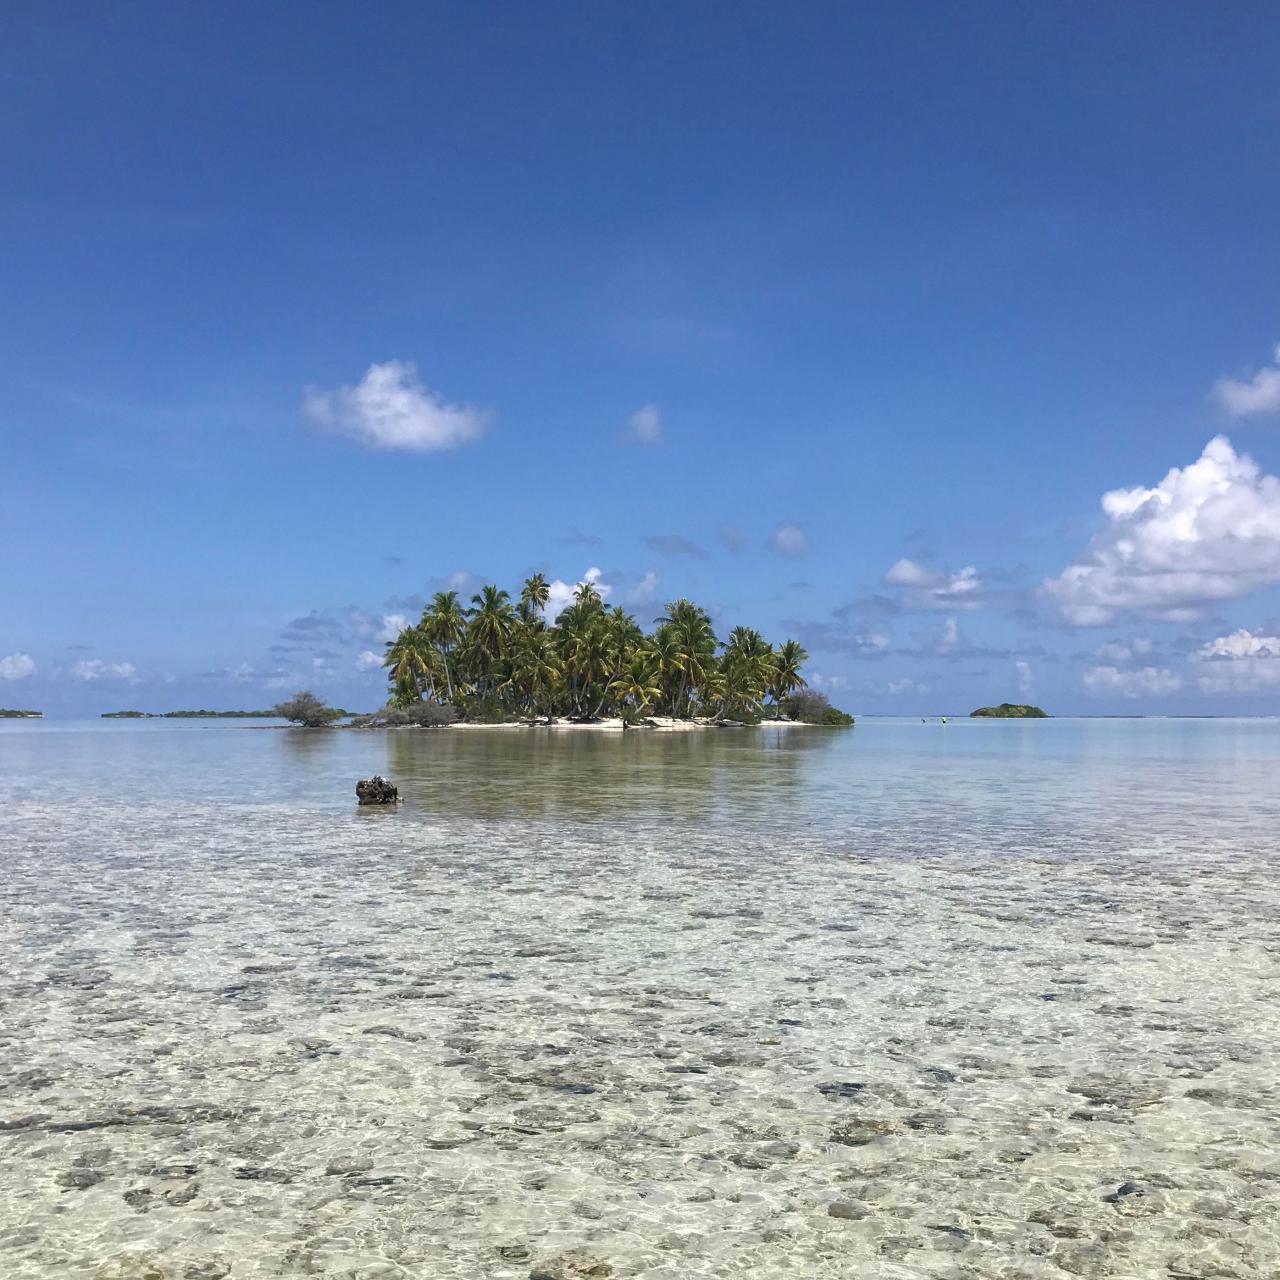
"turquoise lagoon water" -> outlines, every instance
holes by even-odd
[[[678,734],[515,731],[290,731],[223,722],[0,722],[0,1276],[175,1280],[280,1276],[517,1278],[575,1249],[621,1277],[1061,1278],[1271,1277],[1280,1272],[1280,723],[1268,720],[1058,720],[1031,723],[862,720],[853,731],[773,728]],[[377,771],[397,781],[406,802],[394,812],[356,809],[354,781]]]

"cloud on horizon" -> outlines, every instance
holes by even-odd
[[[1229,634],[1214,638],[1200,648],[1196,656],[1199,663],[1198,688],[1204,694],[1253,694],[1280,687],[1280,637],[1241,628]]]
[[[371,365],[359,383],[327,391],[312,387],[305,390],[302,408],[305,415],[320,426],[353,439],[373,450],[387,451],[433,452],[452,449],[479,439],[487,430],[493,415],[472,406],[451,404],[422,384],[415,363],[395,360]]]
[[[1182,686],[1182,677],[1165,668],[1144,667],[1130,670],[1122,670],[1113,666],[1094,666],[1083,672],[1082,683],[1086,693],[1097,696],[1115,695],[1130,699],[1162,696],[1177,692]]]
[[[15,681],[28,678],[36,671],[37,665],[29,654],[19,651],[0,659],[0,679]]]
[[[134,665],[128,662],[108,663],[101,659],[80,660],[72,666],[70,674],[74,679],[85,682],[92,682],[102,680],[120,680],[133,684],[140,683],[140,677]]]

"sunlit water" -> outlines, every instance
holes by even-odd
[[[0,724],[0,1277],[180,1280],[278,1276],[518,1278],[571,1249],[600,1260],[616,1277],[1149,1278],[1273,1277],[1280,1272],[1280,722],[1265,721],[1071,721],[947,724],[866,720],[851,731],[778,729],[612,735],[537,731],[290,731],[221,723]],[[396,811],[357,810],[354,781],[377,771],[397,781],[406,802]]]

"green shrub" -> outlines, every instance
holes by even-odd
[[[808,724],[843,727],[854,724],[854,718],[846,713],[833,707],[826,695],[816,690],[802,689],[791,694],[782,702],[782,709],[791,719]]]
[[[315,694],[308,690],[298,692],[290,699],[276,705],[273,709],[275,715],[305,727],[322,727],[343,716],[344,712],[338,708],[326,706]]]
[[[516,718],[497,696],[468,695],[461,699],[458,709],[458,717],[465,722],[483,724],[497,724],[513,722]]]

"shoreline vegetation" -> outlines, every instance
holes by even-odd
[[[0,718],[43,718],[43,712],[38,710],[6,709],[0,708]]]
[[[970,712],[970,718],[1049,718],[1046,712],[1036,706],[1028,704],[1014,704],[1005,702],[995,706],[981,707]]]
[[[801,670],[809,654],[790,638],[775,648],[751,627],[737,626],[722,640],[715,634],[709,613],[685,598],[669,602],[648,633],[621,607],[609,608],[591,582],[580,583],[568,604],[551,620],[546,615],[552,589],[542,573],[525,580],[517,599],[493,584],[482,587],[465,607],[456,591],[436,592],[417,624],[406,627],[385,647],[390,699],[381,711],[353,718],[351,728],[530,726],[613,728],[699,728],[796,723],[835,727],[853,725],[853,717],[832,706],[824,694],[808,687]],[[346,715],[305,690],[273,709],[275,714],[304,727],[329,726]]]

